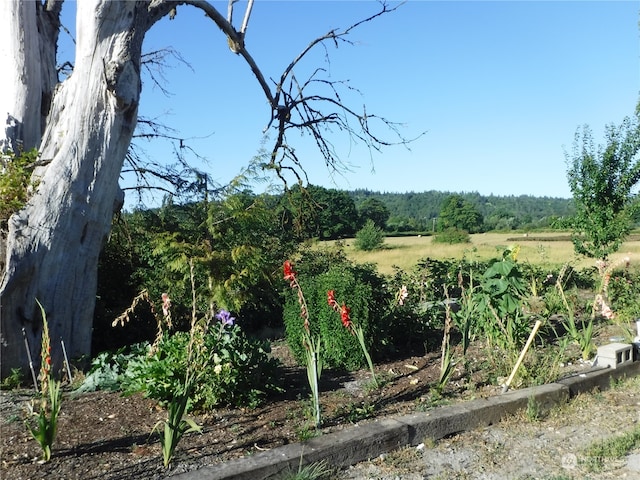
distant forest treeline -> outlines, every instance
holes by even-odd
[[[302,241],[312,238],[327,240],[352,237],[370,220],[379,228],[388,234],[425,233],[440,231],[453,227],[473,233],[493,231],[564,229],[569,226],[568,220],[574,213],[572,199],[529,196],[485,196],[478,193],[463,193],[432,191],[421,192],[391,193],[362,190],[346,191],[310,185],[301,190],[297,185],[286,194],[256,194],[247,190],[205,202],[175,204],[168,198],[160,209],[147,210],[147,215],[159,217],[154,223],[167,224],[167,218],[173,218],[180,229],[167,228],[171,231],[187,228],[186,224],[210,221],[232,224],[231,219],[237,222],[265,222],[280,226],[290,237]],[[257,216],[254,220],[246,218],[251,211]],[[234,227],[254,229],[245,225]]]
[[[452,195],[457,195],[473,204],[484,218],[484,231],[499,230],[551,228],[562,227],[563,219],[573,215],[573,199],[544,197],[537,197],[528,195],[512,196],[487,196],[476,193],[465,193],[433,191],[400,193],[383,193],[361,189],[348,192],[358,208],[366,199],[375,199],[384,203],[390,214],[387,224],[387,231],[429,231],[434,228],[445,200]]]

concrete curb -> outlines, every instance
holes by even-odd
[[[266,480],[276,478],[290,472],[296,472],[301,462],[305,465],[324,460],[329,466],[342,468],[374,458],[382,454],[402,447],[418,445],[428,439],[437,440],[452,434],[494,424],[506,417],[526,408],[530,399],[534,399],[543,410],[568,401],[571,397],[598,389],[603,390],[609,388],[616,380],[640,374],[640,361],[615,368],[596,369],[547,385],[512,391],[496,396],[438,408],[432,411],[388,418],[354,426],[339,432],[329,433],[302,443],[287,445],[239,459],[172,476],[175,480]]]

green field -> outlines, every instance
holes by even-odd
[[[553,232],[553,233],[520,234],[510,233],[488,233],[471,235],[471,243],[453,245],[433,243],[431,236],[393,237],[386,237],[383,250],[371,252],[356,251],[353,247],[353,240],[349,239],[345,243],[347,256],[358,263],[368,262],[377,264],[379,273],[391,274],[395,265],[404,270],[410,270],[420,259],[428,257],[438,259],[466,258],[470,259],[485,260],[499,256],[506,247],[519,246],[518,261],[544,266],[559,266],[568,262],[578,269],[595,265],[593,259],[578,258],[575,253],[568,233]],[[632,266],[640,267],[640,235],[632,235],[616,254],[611,256],[612,262],[629,255]],[[335,242],[327,242],[320,245],[332,244]]]

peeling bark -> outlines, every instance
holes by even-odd
[[[32,76],[27,83],[18,83],[17,88],[26,98],[25,104],[38,106],[9,110],[18,121],[12,132],[5,132],[5,139],[19,140],[26,144],[40,145],[40,156],[49,163],[33,172],[39,185],[25,207],[10,218],[6,250],[6,266],[0,289],[1,316],[0,320],[2,376],[8,375],[11,368],[28,366],[22,334],[24,329],[34,358],[38,358],[42,320],[35,299],[39,300],[45,308],[49,324],[54,364],[60,366],[62,361],[61,338],[71,358],[90,354],[93,311],[95,303],[98,257],[110,227],[114,205],[120,197],[118,178],[135,127],[140,90],[140,61],[143,36],[148,28],[147,5],[139,2],[78,1],[76,62],[73,74],[57,87],[49,102],[46,97],[48,79],[43,79],[43,71],[55,71],[55,55],[44,58],[38,42],[24,47],[23,66]],[[35,9],[36,2],[18,1],[8,9],[18,12],[15,28],[22,32],[18,37],[50,42],[42,25],[52,22]],[[48,107],[45,130],[40,134],[40,107]],[[38,69],[28,65],[36,59]],[[40,33],[35,19],[41,23]]]

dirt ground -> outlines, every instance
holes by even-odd
[[[158,436],[151,433],[155,425],[166,418],[166,412],[153,401],[139,396],[123,397],[119,393],[95,392],[75,396],[69,392],[65,393],[59,420],[59,429],[50,463],[41,463],[39,446],[30,436],[23,423],[33,393],[25,390],[0,392],[0,478],[18,480],[45,478],[52,479],[113,480],[158,479],[305,439],[314,434],[334,431],[376,418],[425,410],[446,404],[499,393],[500,387],[484,383],[481,370],[471,381],[454,377],[443,397],[432,394],[431,387],[438,377],[440,357],[437,353],[404,358],[376,365],[377,373],[387,381],[381,390],[370,389],[370,375],[367,369],[351,374],[323,370],[320,395],[325,425],[319,433],[311,427],[305,370],[293,365],[285,345],[280,343],[273,346],[273,354],[282,360],[286,392],[257,409],[221,409],[192,418],[202,427],[202,433],[187,434],[179,443],[172,466],[164,469]],[[536,422],[515,419],[491,428],[462,434],[418,449],[408,448],[334,474],[335,479],[392,479],[437,478],[483,479],[548,478],[587,478],[580,469],[580,450],[585,442],[629,428],[639,421],[640,381],[627,386],[590,396],[594,403],[578,398],[573,407],[553,412]],[[553,463],[565,477],[537,476]],[[640,471],[622,467],[628,478],[640,478]],[[593,475],[589,478],[621,478]]]

